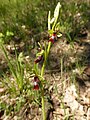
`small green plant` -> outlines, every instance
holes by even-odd
[[[10,31],[7,30],[5,34],[1,33],[0,34],[0,43],[6,43],[10,42],[10,40],[14,35],[14,33]]]
[[[15,86],[14,82],[13,84],[9,81],[9,78],[5,76],[6,80],[7,81],[12,84],[11,86],[10,84],[10,88],[13,89],[11,90],[15,92],[17,89],[18,87],[18,89],[21,93],[23,91],[24,81],[24,70],[23,59],[23,55],[21,52],[18,56],[16,51],[15,49],[15,53],[16,59],[15,60],[11,60],[8,55],[6,51],[6,50],[2,44],[2,49],[5,55],[6,59],[8,63],[9,69],[10,67],[10,72],[11,72],[15,80],[17,85],[17,88]]]
[[[59,32],[57,30],[57,28],[56,28],[59,15],[59,10],[61,6],[59,1],[55,9],[54,13],[54,17],[51,19],[50,11],[49,10],[48,21],[48,30],[49,36],[50,36],[48,41],[48,45],[45,44],[43,49],[43,47],[42,47],[40,43],[39,42],[39,47],[38,51],[36,55],[36,58],[34,62],[34,66],[33,71],[35,75],[34,78],[34,85],[33,89],[35,90],[39,90],[41,94],[42,104],[42,112],[43,120],[46,120],[45,105],[45,97],[44,95],[45,91],[44,91],[46,80],[44,79],[44,75],[45,67],[47,63],[47,60],[49,55],[50,49],[52,45],[57,39],[58,34],[60,37],[61,33],[60,35]],[[43,63],[41,69],[39,67],[39,62],[42,61],[43,59]]]

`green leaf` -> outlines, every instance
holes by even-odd
[[[40,42],[38,42],[39,47],[42,49],[42,44],[41,46]]]
[[[6,34],[6,36],[13,36],[15,34],[13,32],[7,31]]]
[[[0,33],[0,38],[4,37],[3,33]]]
[[[23,61],[23,52],[21,52],[18,57],[18,61],[21,62]]]
[[[53,17],[50,22],[51,25],[55,20],[55,18]]]
[[[40,52],[36,54],[36,57],[40,56],[44,54],[44,50],[41,50]]]
[[[57,37],[61,37],[62,35],[60,32],[57,36]]]
[[[4,43],[4,42],[3,38],[0,38],[0,45]]]
[[[54,11],[54,18],[55,18],[52,28],[53,31],[55,28],[55,26],[57,22],[59,14],[59,10],[61,6],[60,3],[59,1]]]
[[[54,18],[58,18],[59,12],[60,7],[61,8],[60,2],[59,1],[54,11]]]

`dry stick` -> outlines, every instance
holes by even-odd
[[[87,116],[87,120],[90,120],[90,108],[88,108]]]
[[[61,78],[62,80],[63,72],[63,58],[60,59],[61,67]]]

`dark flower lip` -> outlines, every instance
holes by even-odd
[[[39,83],[40,81],[37,75],[36,77],[35,75],[34,80],[34,85],[33,89],[35,90],[39,90]]]
[[[54,42],[54,39],[50,38],[49,41],[50,43],[51,41],[54,45],[55,40]]]
[[[33,62],[38,63],[42,60],[42,56],[38,56],[38,58]]]
[[[55,33],[54,32],[50,38],[49,37],[49,42],[52,42],[54,45],[54,41],[55,42],[57,38],[57,34]]]
[[[34,82],[34,86],[33,89],[35,90],[39,90],[39,86],[37,82]]]

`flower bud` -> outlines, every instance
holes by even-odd
[[[42,60],[42,56],[38,56],[36,60],[33,62],[38,63]]]

